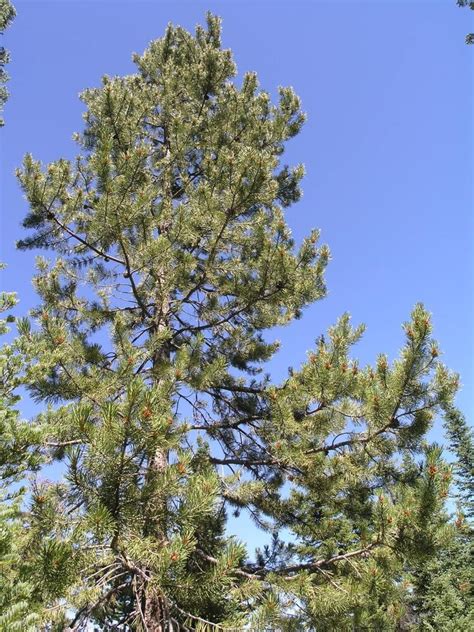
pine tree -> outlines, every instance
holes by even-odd
[[[35,442],[29,426],[19,420],[18,413],[14,408],[19,399],[15,394],[20,369],[19,358],[15,356],[11,346],[5,345],[0,348],[0,550],[0,632],[19,630],[26,632],[33,629],[37,619],[32,609],[32,592],[33,586],[21,577],[19,571],[21,564],[21,547],[19,543],[22,531],[21,514],[22,489],[18,489],[11,491],[11,487],[20,480],[22,473],[36,466],[35,459],[27,453],[26,447]],[[9,95],[4,83],[9,79],[3,67],[9,62],[9,53],[1,46],[0,51],[0,114]],[[7,0],[0,0],[0,34],[4,32],[16,15],[15,7]],[[0,292],[0,313],[10,310],[16,303],[15,293]],[[0,336],[8,332],[8,322],[13,322],[14,318],[10,315],[5,319],[0,319]],[[0,126],[4,126],[4,120],[0,116]],[[5,266],[0,263],[0,271]]]
[[[230,52],[221,48],[219,19],[208,15],[207,30],[197,27],[195,36],[173,25],[136,60],[136,75],[103,79],[102,87],[84,92],[85,130],[76,137],[82,151],[74,162],[61,159],[44,167],[28,154],[18,176],[31,209],[23,224],[30,232],[19,247],[52,249],[53,259],[39,258],[34,284],[42,302],[27,319],[19,320],[14,352],[23,364],[22,382],[42,408],[32,427],[27,458],[57,464],[63,475],[58,482],[33,479],[23,541],[21,571],[32,583],[44,630],[86,630],[92,623],[102,630],[252,630],[401,630],[411,589],[407,578],[416,561],[431,559],[450,529],[443,509],[451,474],[437,447],[425,442],[435,414],[451,406],[458,379],[439,362],[428,313],[418,304],[405,328],[406,340],[399,359],[392,363],[382,354],[374,367],[361,367],[348,354],[364,332],[345,315],[316,345],[306,361],[281,384],[272,384],[262,370],[279,346],[265,338],[266,331],[299,317],[304,307],[325,296],[324,271],[330,254],[314,230],[297,249],[284,218],[284,209],[299,199],[303,167],[282,164],[284,143],[299,132],[305,119],[294,91],[281,87],[276,106],[259,86],[255,74],[245,74],[240,89],[232,80],[237,72]],[[273,535],[271,544],[250,560],[244,546],[226,532],[227,513],[248,510],[258,526]]]
[[[473,514],[474,468],[474,440],[472,430],[467,424],[463,416],[451,406],[447,406],[445,418],[446,431],[450,450],[455,457],[454,470],[458,499],[457,511],[454,517],[454,532],[443,548],[418,571],[416,596],[419,615],[419,629],[424,631],[441,630],[449,632],[474,629],[474,527],[472,522]]]
[[[13,351],[13,346],[4,344],[0,349],[0,632],[12,632],[17,629],[26,632],[35,630],[35,624],[38,620],[33,608],[33,584],[21,575],[21,540],[22,532],[21,507],[24,491],[16,486],[26,471],[35,469],[38,465],[37,455],[28,452],[27,447],[35,444],[34,428],[20,421],[16,406],[19,398],[14,392],[19,383],[20,359]],[[10,310],[16,303],[15,294],[2,292],[0,296],[0,313]],[[8,322],[13,320],[10,315],[5,319],[0,319],[0,336],[8,331]]]
[[[464,512],[469,518],[474,519],[474,434],[472,428],[467,423],[463,415],[454,406],[448,406],[445,411],[445,427],[450,449],[455,456],[455,464],[456,484],[459,491],[458,499]]]
[[[8,92],[4,84],[8,81],[8,76],[3,67],[9,62],[9,54],[4,47],[0,47],[0,114],[2,113],[4,105],[8,97]],[[13,6],[8,0],[0,0],[0,33],[3,33],[6,28],[10,25],[16,14],[15,8]],[[4,125],[3,118],[0,117],[0,126]]]

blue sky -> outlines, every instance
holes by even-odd
[[[1,132],[1,188],[0,259],[10,266],[1,276],[1,289],[19,292],[22,312],[36,302],[30,282],[35,254],[15,251],[15,241],[24,236],[20,223],[27,209],[13,173],[27,151],[43,161],[75,156],[76,147],[70,136],[82,127],[79,91],[99,84],[101,75],[127,74],[134,71],[130,53],[142,51],[151,40],[161,36],[169,20],[192,30],[209,9],[223,17],[223,45],[233,50],[239,71],[257,70],[262,86],[273,94],[278,85],[292,85],[301,98],[309,119],[300,135],[289,144],[285,161],[306,163],[303,200],[288,211],[288,220],[298,241],[313,227],[321,227],[323,240],[329,244],[333,258],[327,271],[328,297],[307,310],[301,320],[277,333],[284,346],[270,367],[276,378],[284,375],[289,365],[298,366],[315,340],[343,311],[350,311],[355,323],[366,322],[367,332],[355,351],[362,363],[372,361],[382,350],[394,358],[403,341],[401,326],[416,301],[423,301],[433,314],[435,331],[448,365],[461,373],[462,390],[457,402],[471,419],[474,411],[473,384],[473,101],[472,80],[474,48],[464,45],[465,34],[473,29],[471,11],[458,9],[454,0],[389,1],[215,0],[134,1],[102,0],[16,1],[18,16],[2,42],[12,53],[10,99],[5,111],[6,126]],[[442,438],[438,428],[433,436]]]

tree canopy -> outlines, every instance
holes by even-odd
[[[8,91],[5,85],[8,79],[8,75],[3,67],[9,62],[9,53],[4,47],[0,47],[0,115],[1,115],[5,103],[8,97]],[[0,33],[3,34],[4,30],[8,27],[15,16],[16,12],[14,6],[7,0],[0,0]],[[0,126],[3,126],[4,122],[0,116]]]
[[[222,48],[220,20],[209,13],[206,28],[198,27],[194,35],[173,25],[141,55],[135,55],[136,73],[125,77],[104,77],[101,87],[83,92],[85,130],[75,136],[80,149],[75,161],[60,159],[45,166],[28,154],[17,176],[30,206],[23,226],[29,231],[18,247],[47,250],[52,256],[38,258],[34,285],[40,301],[28,317],[17,320],[18,337],[2,350],[1,476],[8,484],[28,479],[28,495],[23,504],[7,502],[0,539],[0,563],[14,562],[5,576],[3,629],[172,631],[183,630],[425,630],[423,614],[433,594],[421,589],[423,572],[466,531],[463,520],[453,525],[446,506],[452,473],[438,445],[428,443],[427,434],[436,416],[443,416],[459,453],[460,474],[472,467],[464,427],[453,403],[459,378],[442,364],[427,310],[417,304],[404,328],[405,344],[395,362],[380,354],[374,366],[361,366],[351,351],[364,332],[345,313],[283,382],[275,384],[263,370],[279,346],[271,338],[271,329],[299,318],[304,308],[325,296],[324,272],[330,255],[315,229],[297,246],[285,219],[285,210],[299,199],[304,167],[283,162],[285,142],[300,132],[305,118],[298,98],[291,88],[280,88],[276,104],[259,86],[255,73],[247,73],[239,86],[231,52]],[[249,512],[258,528],[268,533],[269,545],[254,553],[226,529],[228,515]],[[34,419],[24,423],[15,411],[18,386],[24,387],[40,408]],[[53,463],[57,481],[41,475]]]

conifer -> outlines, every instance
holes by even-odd
[[[19,375],[21,367],[19,356],[14,353],[12,345],[4,345],[0,349],[0,632],[19,630],[23,632],[33,632],[37,619],[33,606],[33,584],[21,575],[22,555],[22,513],[21,508],[24,492],[18,485],[27,470],[32,470],[39,464],[33,452],[28,453],[28,447],[35,444],[34,429],[26,423],[20,421],[16,407],[19,399],[14,390],[20,383]],[[16,304],[16,297],[14,293],[1,292],[0,297],[0,313],[7,312]],[[6,319],[0,319],[0,336],[8,332],[8,323],[14,319],[9,314]]]
[[[4,47],[0,47],[0,114],[2,113],[4,105],[8,97],[8,91],[5,84],[8,80],[8,76],[4,68],[4,67],[8,62],[10,58],[9,53]],[[16,12],[14,7],[9,0],[0,0],[0,33],[3,34],[4,30],[8,27],[15,16]],[[4,125],[3,117],[2,119],[0,115],[0,126]]]
[[[451,408],[458,378],[441,364],[428,313],[418,304],[404,327],[406,341],[396,362],[381,354],[374,367],[361,367],[350,352],[364,332],[345,315],[320,339],[302,366],[277,385],[261,371],[279,347],[264,334],[299,317],[304,308],[325,295],[324,272],[330,253],[315,230],[296,247],[283,211],[299,199],[303,167],[282,163],[285,142],[300,132],[305,117],[291,88],[280,88],[277,104],[259,87],[256,75],[248,72],[238,88],[231,53],[221,47],[219,19],[208,14],[207,29],[197,27],[195,35],[173,25],[141,55],[134,56],[137,72],[127,77],[104,77],[102,87],[84,91],[85,131],[75,137],[81,149],[76,161],[61,159],[44,166],[28,154],[18,176],[30,207],[24,225],[30,232],[19,247],[51,250],[52,258],[38,257],[34,284],[41,301],[28,318],[19,321],[14,353],[21,363],[22,382],[42,408],[33,423],[26,453],[33,471],[42,461],[56,464],[63,476],[56,482],[33,478],[22,544],[22,574],[32,582],[42,630],[146,630],[153,632],[184,630],[396,630],[403,624],[411,588],[408,574],[418,561],[430,559],[450,530],[444,506],[451,474],[438,446],[427,444],[426,435],[436,414]],[[254,557],[226,528],[227,514],[248,510],[258,527],[272,534],[271,544]]]
[[[441,630],[449,632],[474,629],[474,528],[473,521],[474,463],[474,440],[472,431],[459,411],[449,405],[445,414],[445,424],[450,450],[455,458],[453,465],[457,494],[457,508],[452,520],[451,535],[438,550],[435,555],[415,571],[416,585],[412,601],[418,615],[419,629],[424,631]]]

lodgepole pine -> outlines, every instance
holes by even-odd
[[[361,367],[348,354],[363,333],[344,315],[283,384],[273,384],[261,370],[279,347],[263,334],[300,316],[304,307],[325,296],[324,271],[330,254],[315,230],[296,248],[283,211],[299,198],[303,166],[289,167],[282,162],[285,142],[298,133],[305,119],[294,91],[281,87],[276,105],[249,72],[237,88],[231,52],[221,48],[219,19],[208,14],[207,29],[197,27],[195,35],[172,25],[135,60],[137,73],[124,77],[104,77],[102,87],[84,91],[85,130],[76,136],[81,150],[75,162],[62,159],[45,166],[27,154],[18,175],[30,208],[23,225],[31,232],[18,246],[52,251],[52,259],[39,258],[34,284],[41,301],[28,319],[19,320],[15,351],[24,362],[23,382],[42,409],[34,421],[40,439],[30,449],[61,471],[60,481],[33,480],[23,546],[23,571],[34,583],[44,630],[149,630],[342,630],[363,629],[394,630],[403,623],[410,589],[405,577],[416,560],[429,559],[450,529],[443,509],[451,475],[436,446],[428,446],[425,436],[437,411],[451,405],[458,381],[439,361],[428,314],[419,304],[405,327],[406,339],[399,359],[392,363],[382,354],[374,367]],[[250,560],[243,544],[226,531],[227,512],[249,511],[258,527],[272,534],[271,544]]]

